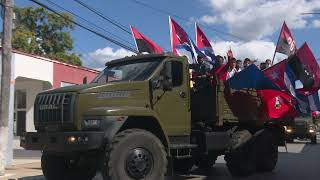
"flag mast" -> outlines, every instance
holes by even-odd
[[[279,41],[280,41],[281,33],[283,29],[284,25],[282,25],[282,27],[280,31],[280,32],[276,46],[275,51],[273,57],[271,65],[272,64],[273,66],[274,63],[274,59],[276,54]]]

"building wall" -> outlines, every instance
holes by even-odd
[[[33,119],[34,119],[34,102],[37,94],[42,91],[45,90],[44,87],[44,82],[35,80],[25,79],[18,78],[16,81],[15,88],[15,90],[25,90],[26,92],[26,131],[29,132],[34,132],[35,130]]]
[[[95,71],[91,71],[80,68],[79,67],[69,66],[62,64],[54,63],[53,66],[53,74],[54,72],[53,81],[53,87],[56,88],[61,87],[61,82],[64,82],[74,84],[82,84],[83,82],[83,78],[86,77],[87,77],[87,79],[88,83],[94,79],[94,78],[98,73]]]
[[[15,53],[13,54],[14,62],[14,73],[15,71],[14,80],[18,77],[23,77],[32,79],[45,81],[50,82],[51,86],[53,83],[53,63],[48,61],[46,61],[30,56],[23,54]]]

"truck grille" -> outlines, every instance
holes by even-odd
[[[35,118],[35,124],[59,124],[68,123],[72,122],[73,118],[73,106],[75,97],[73,93],[57,93],[53,94],[46,94],[38,95],[36,99],[34,108],[35,108],[34,112]]]

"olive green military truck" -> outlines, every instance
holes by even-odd
[[[312,144],[317,144],[317,133],[318,129],[316,124],[313,121],[311,117],[297,117],[299,118],[295,118],[294,123],[286,128],[286,138],[287,142],[292,143],[293,143],[294,139],[308,139],[310,140]]]
[[[194,87],[190,87],[190,66],[186,58],[169,55],[138,55],[108,62],[105,69],[89,84],[65,87],[43,92],[37,95],[34,108],[35,115],[34,122],[37,132],[27,132],[21,138],[21,144],[25,149],[34,150],[39,150],[43,152],[41,163],[44,176],[49,180],[67,179],[81,180],[90,179],[99,171],[105,179],[117,180],[144,179],[158,180],[172,175],[176,172],[186,172],[195,167],[206,169],[212,167],[218,155],[225,155],[226,164],[233,176],[245,176],[254,172],[273,171],[277,162],[278,154],[277,147],[284,142],[284,131],[282,127],[286,121],[282,120],[266,121],[260,114],[260,100],[254,90],[234,91],[212,77],[201,78],[194,80]]]

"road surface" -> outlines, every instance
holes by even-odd
[[[273,173],[255,174],[249,177],[243,178],[233,178],[228,171],[226,167],[222,156],[219,157],[216,164],[209,171],[203,172],[195,168],[193,170],[190,174],[186,174],[175,177],[168,177],[167,180],[228,180],[232,179],[259,180],[283,180],[287,179],[294,180],[318,180],[320,176],[320,144],[314,145],[307,142],[300,141],[292,144],[288,144],[288,152],[289,153],[285,152],[285,148],[279,148],[279,160],[276,168]],[[14,173],[22,174],[25,170],[28,175],[24,174],[20,176],[15,175],[14,180],[17,176],[19,180],[46,180],[41,176],[39,176],[39,171],[41,174],[40,163],[33,163],[35,164],[25,165],[23,170],[15,170],[13,169],[10,173],[14,175]],[[22,151],[19,151],[15,154],[23,157],[27,155]],[[30,175],[32,170],[38,172],[34,176]],[[101,179],[98,174],[93,180],[99,180]],[[34,157],[39,153],[33,153]],[[320,142],[319,138],[317,142]],[[7,179],[13,179],[8,177]]]

